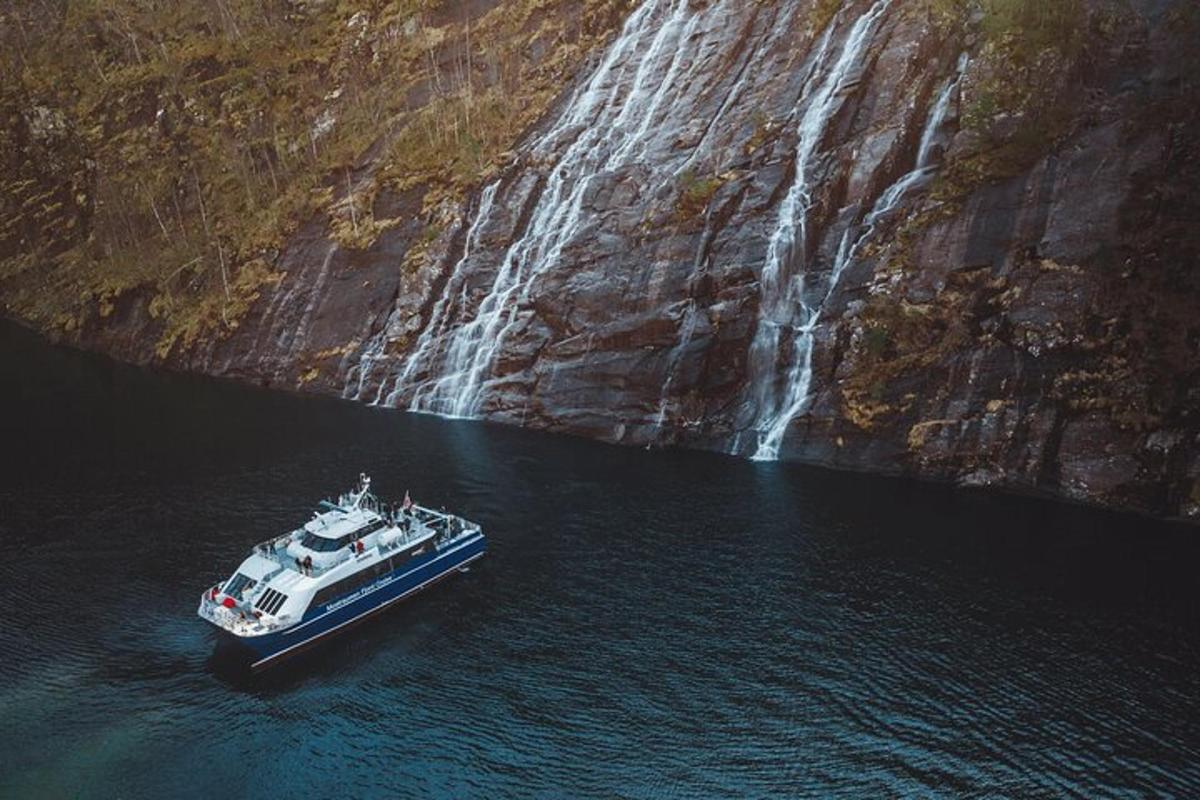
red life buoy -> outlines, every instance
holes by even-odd
[[[222,600],[222,605],[227,608],[231,609],[236,606],[236,601],[231,597],[227,596]]]

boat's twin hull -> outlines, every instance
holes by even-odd
[[[252,670],[262,669],[303,650],[395,604],[402,599],[423,589],[450,575],[483,555],[485,550],[485,537],[477,533],[434,553],[419,563],[411,562],[396,572],[344,599],[306,613],[300,622],[283,630],[256,636],[240,636],[218,627],[223,640],[249,656]]]

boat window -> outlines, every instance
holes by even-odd
[[[378,562],[332,584],[319,590],[314,597],[313,606],[320,606],[332,601],[336,598],[349,593],[363,586],[371,583],[394,570],[395,566],[395,557]]]
[[[287,601],[287,596],[271,588],[267,588],[263,594],[258,598],[255,604],[256,608],[268,614],[275,615],[282,606]]]
[[[242,600],[245,592],[253,588],[257,582],[245,575],[237,572],[234,577],[228,581],[223,590],[223,593],[237,600]]]
[[[360,538],[364,537],[370,534],[387,527],[387,522],[383,519],[377,519],[363,528],[359,529],[354,535]]]
[[[387,526],[387,522],[382,519],[377,519],[362,528],[334,539],[326,538],[314,533],[306,531],[300,542],[305,547],[316,552],[332,552],[348,546],[352,541],[362,538]]]
[[[353,535],[352,534],[334,539],[325,538],[310,532],[306,532],[305,536],[301,539],[301,544],[305,547],[316,552],[330,552],[335,551],[344,547],[349,543]]]

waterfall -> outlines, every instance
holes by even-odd
[[[465,265],[472,254],[476,252],[483,227],[482,223],[489,218],[500,181],[495,181],[482,191],[477,213],[472,217],[465,236],[462,255],[451,270],[445,289],[435,305],[428,321],[401,368],[397,384],[405,384],[425,361],[438,335],[443,334],[451,320],[452,298],[456,287],[465,292]],[[389,341],[389,326],[385,325],[367,344],[357,366],[348,372],[342,396],[360,402],[377,362],[386,360],[386,351]],[[383,399],[384,383],[381,381],[371,405],[378,405]]]
[[[722,13],[729,0],[695,11],[687,0],[647,0],[634,10],[588,80],[575,93],[558,119],[530,145],[536,160],[554,158],[524,228],[504,252],[490,286],[471,315],[464,285],[460,303],[448,300],[454,284],[465,283],[453,278],[414,350],[395,379],[383,402],[395,406],[407,397],[409,409],[461,417],[477,416],[493,363],[518,323],[518,309],[529,299],[534,280],[558,262],[564,250],[575,238],[585,220],[583,204],[589,187],[598,176],[641,161],[658,138],[668,136],[660,122],[689,83],[698,62],[695,32],[707,14]],[[490,186],[471,225],[472,232],[485,227],[495,205],[495,188]],[[467,253],[453,271],[466,270]]]
[[[671,397],[671,388],[676,374],[683,358],[694,337],[700,312],[697,301],[693,298],[688,300],[680,330],[679,336],[667,359],[666,378],[660,395],[659,408],[656,418],[654,437],[652,441],[660,436],[667,419],[667,412]]]
[[[829,24],[817,50],[813,70],[799,101],[804,110],[799,123],[793,182],[780,206],[761,276],[762,301],[758,326],[750,350],[749,380],[755,388],[756,416],[753,426],[758,438],[755,460],[775,460],[788,424],[807,405],[812,376],[812,352],[820,309],[806,303],[804,258],[807,245],[807,217],[811,202],[810,172],[829,122],[839,107],[843,84],[860,63],[871,42],[878,22],[892,0],[878,0],[854,23],[839,49],[829,49],[837,18]],[[781,388],[776,369],[783,331],[792,331],[792,362]],[[796,261],[802,262],[795,275],[790,268]]]
[[[763,70],[762,58],[791,35],[797,5],[779,6],[751,17],[764,23],[754,45],[738,56],[738,66],[719,96],[709,95],[716,107],[696,144],[676,158],[672,151],[678,128],[664,122],[713,88],[708,68],[714,59],[712,42],[742,8],[735,0],[717,0],[696,9],[694,0],[644,0],[631,12],[621,30],[605,50],[593,72],[582,81],[546,128],[523,148],[542,175],[524,209],[511,241],[495,254],[496,260],[479,258],[481,231],[512,230],[513,202],[499,181],[485,188],[473,214],[467,215],[464,251],[448,272],[445,288],[422,325],[418,339],[402,358],[388,353],[403,326],[399,311],[360,351],[357,365],[348,371],[343,395],[357,399],[449,416],[477,417],[495,375],[494,362],[527,318],[528,301],[537,291],[539,276],[558,265],[590,220],[584,206],[590,191],[612,173],[635,164],[651,173],[646,185],[670,184],[726,133],[720,124]],[[660,399],[658,421],[665,424],[675,374],[702,312],[692,301],[682,317]],[[486,264],[486,282],[480,285],[481,263]]]
[[[481,234],[492,213],[500,181],[495,181],[482,191],[478,209],[469,226],[464,243],[464,251],[452,270],[447,284],[417,342],[407,357],[395,383],[396,388],[408,385],[419,369],[429,361],[436,343],[447,331],[453,322],[451,311],[453,306],[452,299],[457,291],[459,295],[459,305],[464,306],[467,301],[466,269],[470,258],[477,251]],[[420,410],[419,393],[414,393],[411,406],[412,410]]]
[[[968,55],[964,52],[959,59],[956,73],[940,91],[931,109],[923,131],[914,168],[881,194],[872,211],[865,220],[868,230],[860,239],[869,235],[877,221],[894,210],[910,190],[926,181],[936,170],[938,165],[934,161],[935,149],[938,135],[945,123],[954,93],[960,84],[968,63]]]
[[[835,291],[842,275],[854,258],[862,244],[871,237],[879,220],[894,211],[911,190],[928,180],[939,166],[934,157],[937,139],[945,124],[954,94],[960,84],[968,64],[968,55],[964,52],[959,58],[955,75],[940,90],[931,108],[922,132],[914,167],[883,192],[863,221],[863,230],[851,244],[851,226],[843,233],[823,298],[811,312],[810,320],[801,328],[799,344],[802,358],[791,394],[791,404],[770,427],[766,440],[760,436],[760,445],[755,460],[773,460],[777,458],[780,444],[789,424],[810,402],[812,378],[812,362],[816,327],[820,320],[825,304]]]
[[[791,34],[795,7],[764,17],[755,44],[741,54],[718,95],[705,94],[709,118],[687,150],[673,156],[678,127],[663,123],[681,107],[695,108],[696,90],[710,79],[705,71],[714,60],[711,36],[740,5],[736,0],[719,0],[693,8],[694,0],[644,0],[635,7],[594,68],[522,151],[529,155],[521,163],[538,171],[537,181],[498,180],[482,190],[475,210],[463,219],[464,251],[449,268],[444,291],[437,297],[415,343],[401,360],[386,351],[400,326],[395,319],[363,349],[357,369],[348,376],[346,396],[447,416],[475,418],[498,380],[495,365],[506,346],[531,344],[523,333],[546,274],[568,260],[591,221],[586,204],[594,189],[610,185],[614,174],[637,164],[643,186],[661,186],[697,160],[721,136],[720,121],[744,97],[764,67],[755,60]],[[761,273],[761,309],[749,351],[747,400],[754,413],[740,440],[756,435],[754,458],[776,459],[787,427],[811,402],[816,334],[824,307],[876,221],[896,207],[936,169],[938,133],[944,125],[961,72],[934,96],[912,170],[881,194],[870,213],[844,230],[831,268],[815,282],[816,272],[808,262],[814,200],[830,126],[853,89],[893,0],[845,4],[811,47],[791,117],[795,132],[794,171],[776,207]],[[647,410],[658,435],[666,427],[683,379],[680,369],[705,311],[692,298],[679,317],[677,337],[667,361],[658,407]],[[489,233],[491,242],[508,234],[508,241],[481,259]],[[707,218],[702,239],[710,237]]]
[[[704,153],[709,152],[709,141],[730,109],[738,103],[761,69],[765,55],[789,34],[792,17],[788,9],[778,8],[768,30],[746,54],[716,112],[706,124],[704,132],[688,157],[673,173],[677,177],[693,167]],[[660,439],[667,423],[672,390],[678,370],[695,335],[699,317],[702,311],[695,297],[689,297],[676,340],[669,355],[654,425],[654,432],[647,448]],[[705,213],[704,226],[692,265],[690,282],[694,282],[709,265],[708,252],[717,233],[712,221],[716,206],[711,204]]]
[[[289,333],[287,363],[296,363],[298,356],[306,344],[321,299],[325,294],[327,285],[330,279],[332,261],[339,249],[336,242],[329,242],[318,273],[311,286],[308,300],[300,318]],[[296,285],[280,305],[284,309],[290,304],[292,297],[298,292],[301,282],[296,280]]]
[[[935,173],[939,165],[934,159],[937,138],[945,123],[954,93],[960,84],[968,63],[968,54],[964,53],[959,58],[956,73],[940,91],[929,113],[922,134],[914,167],[883,192],[863,221],[864,228],[853,244],[849,244],[850,228],[846,231],[841,242],[832,272],[828,294],[832,294],[842,274],[856,255],[861,245],[871,237],[879,220],[893,212],[911,190],[924,183]]]

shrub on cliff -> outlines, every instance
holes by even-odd
[[[682,223],[696,218],[704,214],[713,197],[723,184],[723,180],[718,176],[703,178],[699,177],[693,169],[687,169],[679,176],[679,196],[676,208],[676,220]]]

